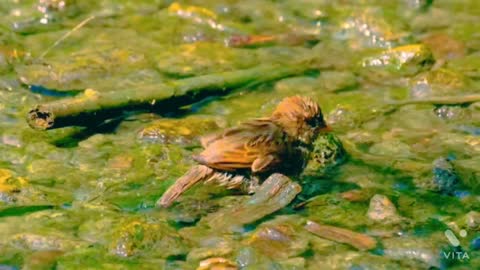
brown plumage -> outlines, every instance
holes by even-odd
[[[220,133],[203,137],[201,141],[204,151],[192,157],[199,165],[193,167],[164,193],[157,205],[168,207],[184,192],[198,182],[215,182],[230,189],[238,188],[250,193],[254,191],[258,183],[258,179],[275,172],[291,175],[296,175],[302,171],[308,159],[311,149],[311,144],[320,131],[327,128],[320,108],[316,102],[306,97],[295,96],[283,99],[269,118],[255,119],[241,124],[237,127],[231,128]]]

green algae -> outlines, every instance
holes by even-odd
[[[456,269],[475,269],[480,267],[480,253],[469,244],[478,233],[480,154],[478,103],[457,105],[410,104],[386,113],[382,108],[387,103],[416,99],[477,94],[480,88],[478,18],[480,5],[473,0],[455,1],[196,1],[38,1],[0,1],[0,169],[5,173],[0,184],[0,266],[33,269],[196,269],[201,261],[213,257],[223,257],[245,269],[423,269],[429,267]],[[155,202],[169,185],[193,164],[191,155],[199,151],[198,137],[250,118],[268,115],[282,98],[296,94],[312,96],[319,102],[328,123],[334,130],[336,138],[323,137],[316,143],[319,148],[304,175],[295,180],[303,190],[289,206],[267,216],[263,214],[238,231],[209,228],[208,218],[239,206],[251,198],[231,192],[200,185],[187,193],[176,206],[166,210],[153,209]],[[153,113],[124,114],[121,121],[111,121],[93,129],[67,128],[42,133],[29,129],[23,116],[34,104],[60,99],[55,93],[92,88],[98,91],[113,91],[153,86],[180,78],[253,67],[263,64],[298,65],[305,62],[318,71],[259,85],[245,85],[226,96],[212,98],[159,116]],[[364,233],[377,240],[380,246],[371,252],[359,251],[348,246],[314,236],[302,229],[306,220]],[[303,44],[270,44],[257,48],[231,48],[226,42],[234,35],[287,35],[291,33],[313,37]],[[435,159],[449,159],[459,182],[443,195],[434,182]],[[368,215],[372,200],[380,195],[389,199],[397,215],[385,215],[385,222],[377,222]],[[469,260],[445,258],[442,252],[454,249],[443,234],[448,228],[456,234]],[[95,17],[50,50],[53,44],[89,16]],[[55,92],[48,96],[25,85],[41,86]],[[466,237],[459,236],[462,229],[467,231]],[[380,212],[389,207],[378,205]]]

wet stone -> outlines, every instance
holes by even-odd
[[[197,270],[236,270],[238,269],[237,264],[225,258],[219,257],[214,257],[216,258],[211,258],[201,261],[198,268],[195,269]]]
[[[280,259],[284,259],[294,257],[304,252],[308,249],[308,239],[301,231],[301,227],[297,228],[293,224],[286,222],[275,222],[272,224],[266,224],[257,229],[245,242],[245,244],[256,249],[258,251],[271,258]]]
[[[21,233],[12,236],[10,240],[10,244],[16,247],[22,248],[35,251],[65,251],[85,245],[86,244],[79,241],[68,239],[61,236],[51,235],[42,235],[30,233]]]
[[[235,247],[233,242],[225,238],[217,237],[206,237],[199,242],[201,246],[192,249],[187,256],[187,261],[200,261],[206,259],[210,257],[222,257],[231,255],[233,252]]]
[[[187,247],[175,231],[163,222],[157,222],[155,223],[136,220],[122,225],[114,231],[110,245],[110,252],[116,256],[123,257],[139,256],[148,253],[153,253],[152,256],[164,258],[170,256],[184,254]]]
[[[443,59],[448,60],[465,56],[466,50],[465,45],[461,42],[455,39],[447,34],[441,33],[433,34],[429,35],[421,41],[428,46],[432,51],[436,59]]]
[[[174,206],[169,214],[168,218],[173,221],[179,224],[193,224],[201,218],[201,217],[213,212],[217,211],[220,207],[215,201],[211,200],[204,200],[188,199],[190,200],[185,200],[178,204]]]
[[[395,223],[400,222],[401,218],[398,214],[395,206],[386,196],[379,194],[375,194],[370,201],[370,205],[368,210],[367,215],[370,219],[376,222],[387,223]]]
[[[351,190],[341,193],[340,196],[341,198],[351,202],[365,202],[369,200],[374,194],[371,193],[374,192],[374,189],[354,189],[356,190]]]
[[[397,237],[386,239],[382,242],[384,247],[384,256],[398,260],[408,260],[420,262],[426,267],[440,267],[440,259],[441,249],[445,244],[446,239],[442,232],[433,236],[425,238],[407,237]]]
[[[211,228],[223,230],[237,230],[240,225],[240,227],[258,220],[287,206],[296,196],[302,189],[300,185],[281,174],[276,173],[267,178],[257,190],[255,194],[242,203],[223,209],[204,218]]]
[[[437,69],[424,72],[410,79],[409,84],[411,98],[416,99],[426,98],[434,96],[454,96],[467,91],[471,83],[466,76],[459,72],[450,69],[442,68]]]
[[[458,106],[441,106],[434,109],[434,114],[438,116],[438,117],[448,121],[463,120],[464,120],[469,117],[468,113],[465,109]]]
[[[460,181],[459,177],[456,173],[455,169],[449,158],[442,158],[444,157],[436,159],[433,163],[433,171],[432,169],[433,177],[433,184],[435,185],[435,189],[440,192],[446,194],[453,194],[456,188]]]
[[[24,269],[35,270],[46,269],[50,269],[54,267],[56,263],[57,258],[61,256],[61,255],[65,253],[61,251],[37,251],[27,257],[26,262],[24,262],[23,270]]]
[[[467,213],[466,218],[466,223],[469,229],[476,230],[480,230],[480,212],[476,211],[471,211]]]

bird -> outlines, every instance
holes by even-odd
[[[288,176],[297,176],[302,172],[308,161],[312,148],[313,142],[319,134],[330,130],[325,121],[320,107],[312,98],[303,96],[291,96],[283,99],[269,117],[258,118],[244,122],[235,127],[202,137],[200,141],[203,148],[202,152],[191,157],[197,164],[192,167],[172,185],[171,185],[157,202],[158,207],[168,207],[183,193],[199,182],[210,183],[215,183],[228,189],[239,189],[249,194],[254,193],[262,180],[274,173],[281,173]]]

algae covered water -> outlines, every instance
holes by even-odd
[[[69,0],[2,0],[0,10],[0,269],[457,269],[480,269],[480,7],[477,0],[326,1],[316,0],[253,1]],[[313,155],[304,173],[296,179],[272,178],[253,196],[219,187],[199,185],[186,193],[169,209],[156,208],[154,203],[173,182],[195,164],[190,155],[200,152],[200,136],[236,125],[245,120],[269,115],[283,98],[295,95],[309,96],[319,103],[333,133],[317,138]],[[82,115],[82,121],[71,118],[48,130],[31,129],[26,115],[39,104],[65,104],[65,100],[96,100],[109,96],[99,109]],[[153,100],[149,106],[133,106],[124,100],[153,91],[167,101]],[[87,110],[92,103],[71,102],[64,111]],[[218,81],[204,79],[214,73]]]

